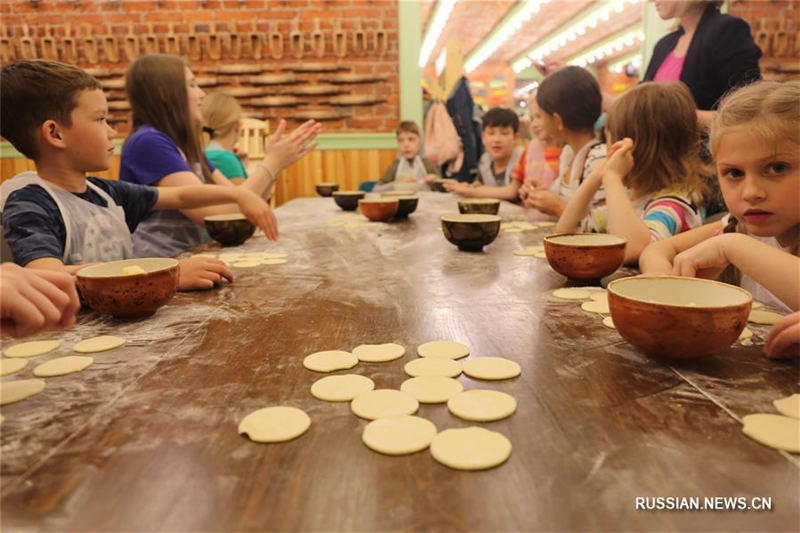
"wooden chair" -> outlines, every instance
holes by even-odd
[[[249,161],[258,161],[264,158],[264,142],[269,133],[269,126],[268,122],[262,120],[251,118],[243,118],[241,121],[241,128],[239,140],[237,144],[237,149],[241,152],[247,153]]]

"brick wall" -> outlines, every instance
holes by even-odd
[[[124,88],[124,72],[132,59],[149,51],[167,52],[171,50],[187,59],[206,92],[225,91],[236,94],[248,115],[269,120],[321,113],[339,115],[337,119],[326,121],[326,132],[392,132],[399,120],[399,81],[397,1],[393,0],[5,0],[0,3],[0,62],[22,57],[48,57],[76,64],[96,75],[106,87],[115,126],[122,133],[129,131],[129,114]],[[314,33],[324,48],[318,51],[312,38]],[[318,91],[324,85],[328,94],[297,94]],[[306,67],[305,71],[293,71],[292,67]]]

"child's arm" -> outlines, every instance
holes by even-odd
[[[672,271],[674,275],[694,277],[703,277],[703,273],[719,271],[731,264],[763,286],[793,310],[800,308],[800,258],[743,234],[729,233],[710,238],[675,256]]]
[[[513,179],[509,184],[502,186],[489,186],[481,185],[476,187],[466,183],[458,183],[446,182],[444,185],[449,192],[453,192],[461,196],[479,198],[493,198],[503,200],[513,201],[517,200],[520,183]]]
[[[767,336],[764,351],[767,357],[772,358],[788,358],[800,356],[800,312],[796,312],[784,317],[775,324]]]
[[[600,163],[578,188],[572,198],[566,203],[557,223],[555,232],[562,233],[579,231],[580,227],[580,223],[589,213],[589,208],[595,195],[603,182],[603,170],[604,164]]]
[[[236,203],[243,214],[261,229],[269,239],[276,240],[278,235],[277,220],[267,204],[263,199],[247,189],[243,186],[236,187],[232,186],[225,187],[212,185],[189,185],[180,187],[159,187],[159,196],[153,208],[158,210],[169,209],[179,209],[197,224],[202,224],[202,213],[194,209],[209,206],[224,204]],[[231,208],[225,211],[230,212]]]
[[[722,233],[724,227],[720,221],[704,225],[699,227],[650,244],[642,252],[639,259],[639,266],[642,274],[659,275],[672,275],[673,259],[680,253],[704,241]],[[715,278],[718,273],[704,277]]]

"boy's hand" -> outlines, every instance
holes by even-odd
[[[523,202],[523,206],[536,209],[546,214],[560,217],[567,203],[557,195],[547,189],[533,189],[528,195]]]
[[[790,358],[800,356],[800,312],[795,312],[780,319],[773,327],[770,331],[766,339],[764,350],[765,355],[769,358],[778,359]]]
[[[603,179],[620,179],[627,175],[632,170],[634,163],[633,154],[634,144],[631,138],[626,138],[613,144],[609,150],[607,158],[604,164]]]
[[[451,192],[461,196],[468,197],[473,196],[473,188],[470,184],[461,182],[444,182],[444,188],[449,192]]]
[[[434,174],[429,174],[424,178],[424,182],[429,185],[436,179],[438,178],[438,176]]]
[[[736,234],[721,234],[706,240],[676,255],[673,261],[672,275],[710,279],[714,279],[730,264],[725,251],[725,247],[731,238],[735,238]]]
[[[237,203],[242,213],[249,220],[265,233],[268,239],[273,240],[277,240],[278,236],[278,226],[277,219],[267,203],[263,198],[248,190],[242,188],[238,188]]]
[[[76,315],[80,305],[73,277],[69,273],[46,270],[26,269],[10,263],[4,263],[0,269],[0,333],[20,337],[45,329],[62,328],[69,327],[75,323]]]
[[[180,274],[178,290],[185,291],[193,290],[210,289],[222,283],[224,278],[233,283],[233,274],[229,267],[223,262],[213,258],[201,257],[193,257],[179,261]]]
[[[265,155],[264,162],[276,175],[283,170],[316,148],[317,143],[312,142],[322,129],[322,125],[312,120],[307,121],[290,133],[286,135],[286,120],[281,120],[275,132],[265,140]]]

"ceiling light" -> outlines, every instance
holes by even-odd
[[[518,32],[524,26],[524,22],[528,21],[534,13],[539,11],[541,0],[525,0],[510,12],[490,35],[487,39],[477,45],[464,62],[464,69],[468,73],[473,71],[490,57],[502,46]],[[530,62],[527,66],[522,67],[520,71],[530,65]]]
[[[424,68],[428,61],[429,57],[438,41],[457,0],[439,0],[431,23],[426,34],[420,51],[419,64],[419,68]]]

